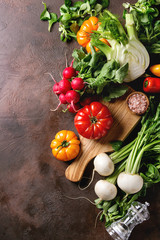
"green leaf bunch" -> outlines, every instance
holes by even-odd
[[[60,8],[60,17],[58,18],[56,13],[50,13],[47,9],[46,3],[42,2],[44,6],[44,9],[40,16],[40,20],[44,21],[48,21],[49,25],[48,27],[48,31],[51,31],[51,28],[54,23],[59,22],[59,25],[60,39],[65,42],[72,39],[76,39],[76,35],[79,29],[83,22],[91,16],[97,16],[103,9],[108,7],[109,5],[109,0],[91,0],[77,1],[73,3],[71,0],[65,0],[63,5]]]

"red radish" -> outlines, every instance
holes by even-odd
[[[59,82],[59,88],[60,92],[66,94],[70,89],[71,91],[71,85],[70,81],[64,78]]]
[[[53,87],[53,92],[58,95],[61,93],[59,89],[59,83],[57,82],[56,81],[53,77],[52,74],[48,73],[44,73],[50,75],[52,79],[55,83]]]
[[[77,90],[82,90],[84,88],[85,84],[82,78],[77,78],[79,77],[75,78],[74,78],[71,83],[71,85],[72,89]]]
[[[67,102],[64,94],[62,92],[59,96],[59,103],[57,107],[56,108],[56,109],[50,111],[56,111],[59,107],[61,104],[67,104]]]
[[[77,103],[78,102],[80,98],[80,94],[77,92],[73,90],[71,90],[67,92],[65,96],[67,102],[72,104],[73,103]]]
[[[78,103],[74,104],[76,103],[71,104],[73,105],[69,104],[67,106],[67,110],[68,108],[69,112],[73,113],[77,113],[78,111],[81,107],[82,106]]]
[[[76,76],[77,75],[76,71],[73,67],[74,58],[72,61],[69,67],[67,67],[67,57],[66,59],[66,67],[63,71],[63,73],[62,73],[64,78],[67,79],[71,79],[71,78]]]
[[[76,75],[76,70],[72,67],[67,67],[63,70],[63,74],[62,72],[64,78],[67,79],[71,79],[71,78],[76,76],[77,74]]]
[[[61,93],[59,89],[59,83],[55,83],[53,87],[53,92],[58,95]]]

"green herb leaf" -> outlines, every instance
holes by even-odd
[[[147,167],[148,168],[146,172],[144,174],[142,173],[140,174],[146,182],[156,183],[160,182],[160,173],[157,168],[157,167],[152,164],[148,164]]]
[[[57,14],[53,13],[50,13],[51,18],[52,19],[48,20],[49,25],[48,26],[48,30],[50,33],[52,25],[58,21],[58,19]]]
[[[80,8],[83,3],[82,1],[78,1],[74,3],[73,6],[77,8]]]
[[[70,7],[71,6],[72,2],[71,0],[65,0],[65,6]]]
[[[41,14],[40,16],[40,20],[45,21],[50,20],[50,14],[47,9],[46,3],[42,2],[42,3],[44,6],[44,10]]]
[[[69,12],[68,6],[67,8],[64,3],[60,8],[60,14],[63,15],[65,13]]]
[[[67,13],[65,13],[62,15],[61,22],[66,25],[68,21],[70,21],[71,18],[71,14]]]
[[[97,3],[94,8],[96,13],[99,13],[102,9],[103,8],[102,5]]]
[[[109,0],[101,0],[100,3],[101,4],[103,8],[107,8],[109,5]]]
[[[111,85],[104,90],[103,95],[104,96],[103,99],[105,101],[110,101],[115,98],[118,98],[122,96],[127,92],[128,88],[127,86],[119,84],[119,85],[114,84],[116,85]]]
[[[117,151],[122,147],[123,143],[122,141],[118,140],[116,141],[114,141],[110,142],[111,145],[114,151]]]

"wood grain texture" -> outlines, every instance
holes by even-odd
[[[88,163],[98,154],[104,152],[110,152],[113,150],[111,145],[110,143],[111,141],[120,140],[124,140],[136,125],[139,121],[141,117],[131,113],[128,109],[126,102],[126,100],[127,96],[133,91],[130,87],[128,91],[123,97],[122,97],[112,102],[103,102],[109,109],[113,117],[114,121],[114,122],[109,132],[106,136],[99,140],[95,140],[87,139],[81,136],[79,136],[81,143],[81,149],[80,153],[73,163],[69,165],[70,166],[66,169],[65,174],[66,178],[74,182],[75,182],[79,181],[82,177],[85,169]]]

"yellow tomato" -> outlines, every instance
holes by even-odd
[[[84,21],[80,29],[77,34],[77,41],[81,46],[85,47],[88,53],[91,52],[90,43],[90,35],[93,31],[98,29],[98,28],[101,23],[99,22],[97,21],[99,21],[97,17],[91,16],[88,20]],[[100,40],[110,46],[109,42],[106,39],[102,38]],[[95,47],[95,50],[98,51],[99,49]]]
[[[84,47],[86,47],[86,46],[90,41],[90,34],[91,34],[93,30],[97,30],[99,26],[98,19],[99,18],[92,16],[94,17],[90,17],[88,20],[84,21],[80,29],[77,34],[77,42]]]
[[[150,67],[150,71],[156,76],[160,77],[160,64],[155,64],[157,65],[154,65]]]
[[[56,135],[54,140],[52,141],[50,146],[52,150],[52,152],[55,158],[62,161],[68,161],[74,159],[78,154],[80,150],[80,142],[74,132],[67,130],[60,130]]]

